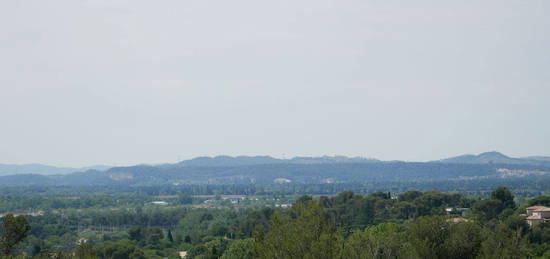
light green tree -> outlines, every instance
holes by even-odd
[[[403,232],[399,232],[399,225],[392,223],[384,223],[374,226],[368,227],[363,231],[359,231],[352,234],[346,241],[341,258],[358,259],[381,259],[404,258],[418,258],[414,250],[411,245],[407,240]]]
[[[257,257],[256,246],[255,240],[251,238],[246,238],[248,239],[237,240],[233,242],[225,252],[221,258],[222,259],[252,259]]]
[[[292,218],[279,212],[273,215],[269,231],[264,235],[258,237],[258,250],[259,258],[277,258],[282,259],[305,258],[328,259],[337,258],[342,247],[342,238],[335,225],[334,220],[326,215],[318,202],[314,201],[306,201],[303,206],[295,211],[297,218]]]

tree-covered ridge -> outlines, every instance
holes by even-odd
[[[247,184],[299,183],[304,184],[384,182],[418,182],[452,180],[509,179],[529,179],[533,181],[539,178],[550,179],[550,166],[545,165],[481,164],[452,163],[381,162],[347,162],[343,163],[289,163],[255,164],[246,165],[236,164],[217,166],[162,165],[158,166],[141,165],[126,167],[115,167],[103,172],[94,170],[58,176],[48,176],[32,174],[4,176],[0,176],[0,186],[107,186],[152,186],[202,184]]]
[[[267,207],[260,209],[243,208],[223,209],[209,209],[178,207],[142,207],[113,210],[90,210],[86,213],[66,211],[62,213],[48,212],[39,216],[16,217],[9,215],[2,219],[3,224],[2,233],[24,233],[15,239],[2,237],[2,244],[12,244],[10,249],[3,251],[4,256],[18,256],[26,258],[179,258],[179,252],[185,252],[188,258],[438,258],[547,258],[550,247],[550,228],[547,223],[530,228],[520,215],[528,205],[550,205],[550,197],[542,196],[530,199],[520,205],[516,204],[513,194],[504,186],[493,190],[486,199],[467,197],[454,193],[409,191],[395,195],[390,192],[375,192],[368,195],[360,195],[347,191],[334,196],[301,196],[288,209]],[[183,196],[182,201],[194,203]],[[25,227],[26,221],[31,227],[30,231]]]

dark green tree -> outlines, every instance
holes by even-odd
[[[399,195],[398,198],[399,201],[412,201],[417,198],[423,195],[423,193],[419,191],[408,191],[404,193]]]
[[[184,238],[184,242],[187,243],[191,243],[192,241],[190,236],[188,235],[187,234]]]
[[[156,227],[148,229],[147,234],[147,244],[153,247],[154,248],[158,248],[161,240],[164,238],[162,229],[158,228],[159,227]]]
[[[492,193],[490,198],[495,199],[501,201],[503,207],[502,209],[510,208],[513,209],[515,208],[514,196],[512,194],[509,190],[509,189],[503,186],[498,186]]]
[[[530,200],[529,199],[528,205],[531,206],[537,206],[535,205],[542,206],[550,206],[550,196],[541,196],[534,198]]]
[[[131,227],[128,231],[128,234],[130,239],[138,242],[143,240],[144,238],[144,230],[142,227],[138,226],[133,226],[135,227]]]
[[[502,212],[503,208],[502,202],[498,199],[484,199],[486,200],[481,200],[475,203],[472,209],[472,210],[481,220],[488,221],[495,218]]]

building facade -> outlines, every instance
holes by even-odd
[[[531,206],[526,209],[526,216],[527,216],[526,220],[529,225],[529,226],[533,227],[539,224],[544,223],[550,222],[550,208],[543,206]]]

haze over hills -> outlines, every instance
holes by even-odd
[[[342,163],[366,163],[381,162],[380,160],[369,158],[357,157],[335,156],[309,157],[296,157],[289,159],[280,159],[267,156],[239,156],[235,157],[227,156],[217,156],[215,157],[200,157],[188,160],[185,160],[176,164],[176,166],[238,166],[249,165],[272,164],[319,164]]]
[[[111,168],[111,166],[99,165],[77,168],[58,167],[40,164],[25,164],[21,165],[9,164],[0,164],[0,176],[11,175],[28,174],[51,175],[61,175],[91,170],[105,171]]]
[[[533,161],[545,161],[550,162],[550,157],[540,156],[531,156],[530,157],[526,157],[522,158],[525,159]]]
[[[218,156],[214,157],[199,157],[188,160],[185,160],[175,164],[169,164],[172,166],[238,166],[250,165],[271,164],[328,164],[351,163],[378,163],[403,162],[398,160],[388,161],[384,161],[372,158],[358,157],[336,156],[308,157],[296,157],[288,159],[280,159],[267,156],[239,156],[235,157],[229,156]],[[490,163],[497,164],[526,165],[546,165],[550,166],[550,157],[538,156],[519,158],[515,158],[507,156],[499,152],[493,151],[486,152],[476,155],[469,154],[433,161],[431,162],[446,163],[471,164],[486,164]]]
[[[269,156],[231,156],[222,155],[213,157],[199,157],[172,164],[151,165],[163,168],[186,167],[225,167],[244,166],[274,164],[319,164],[380,163],[401,162],[397,160],[391,161],[384,161],[372,158],[339,156],[303,157],[295,157],[288,159],[282,159]],[[539,156],[535,156],[520,158],[513,158],[498,152],[493,151],[483,153],[476,155],[469,154],[433,161],[431,162],[442,163],[477,164],[485,164],[489,163],[500,164],[527,165],[550,165],[550,157]],[[21,165],[9,164],[0,164],[0,176],[23,174],[54,175],[63,175],[78,172],[84,172],[89,170],[106,171],[114,167],[103,165],[97,165],[77,168],[61,167],[39,164],[25,164]]]
[[[550,177],[550,162],[543,159],[512,158],[497,152],[489,152],[476,155],[466,155],[430,162],[382,161],[368,158],[337,156],[311,157],[297,157],[289,159],[280,159],[267,156],[232,156],[200,157],[172,164],[152,165],[140,165],[121,167],[115,167],[102,171],[93,169],[80,172],[67,173],[70,169],[65,168],[56,171],[49,166],[47,173],[62,171],[66,174],[40,174],[36,171],[23,174],[0,176],[0,185],[143,185],[216,184],[270,184],[279,182],[292,183],[341,183],[375,181],[423,181],[515,177]]]

